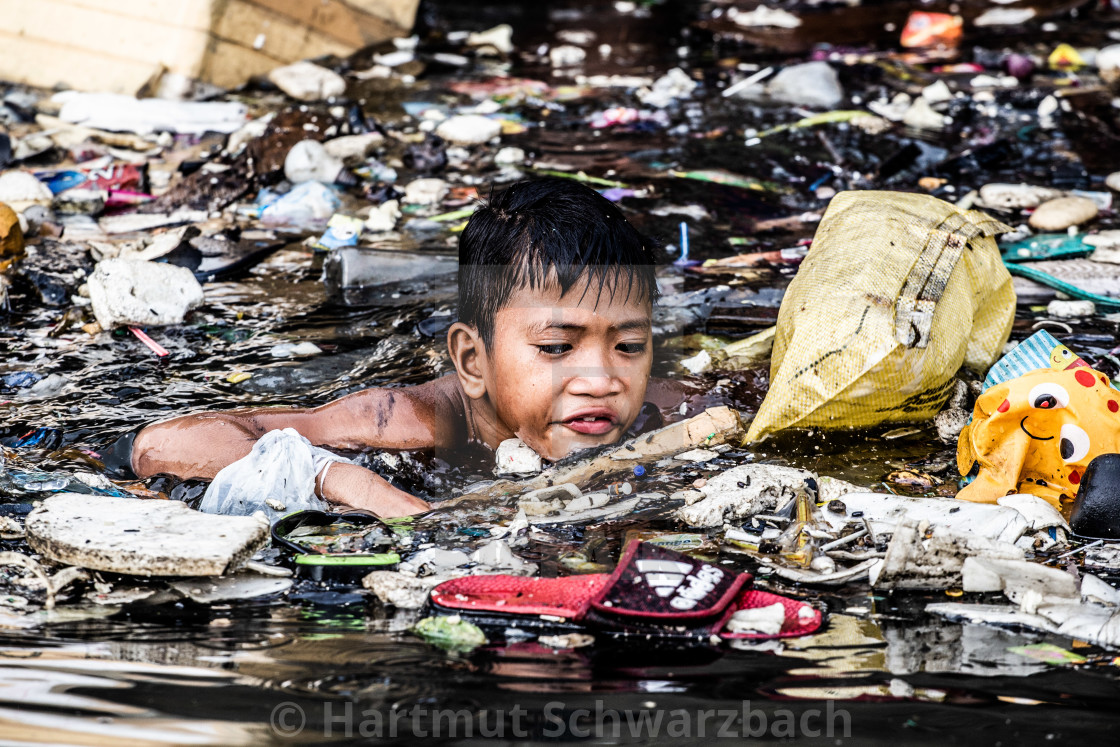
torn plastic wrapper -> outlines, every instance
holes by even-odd
[[[340,248],[357,246],[363,227],[363,219],[336,213],[328,220],[326,232],[311,246],[315,249],[323,251],[328,251]]]
[[[930,196],[875,191],[843,192],[832,199],[806,258],[782,301],[771,364],[771,387],[747,436],[751,442],[788,427],[865,427],[887,422],[915,422],[934,417],[951,393],[953,378],[962,364],[979,371],[988,369],[1009,337],[1016,298],[993,237],[1008,227],[979,212],[962,210]]]

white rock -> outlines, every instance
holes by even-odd
[[[1047,311],[1048,316],[1058,319],[1073,319],[1094,316],[1096,309],[1094,302],[1089,300],[1064,300],[1056,299],[1048,303]]]
[[[651,87],[640,89],[637,94],[640,101],[644,104],[658,108],[665,108],[675,100],[690,95],[699,84],[691,78],[680,68],[673,68],[655,81]]]
[[[457,550],[446,550],[434,547],[423,550],[399,565],[399,570],[418,575],[431,575],[442,571],[446,571],[466,565],[471,562],[469,557],[465,552]]]
[[[384,603],[393,605],[401,609],[419,609],[426,603],[431,589],[450,577],[440,575],[417,577],[394,571],[373,571],[362,579],[363,587],[371,590],[376,597]]]
[[[270,350],[271,357],[282,358],[301,357],[319,355],[323,350],[313,343],[308,341],[298,343],[283,343],[273,346]]]
[[[890,102],[886,102],[878,100],[873,101],[869,101],[867,105],[870,110],[881,117],[892,122],[901,122],[911,105],[911,97],[904,92],[900,92],[893,97]]]
[[[316,101],[341,96],[346,91],[346,82],[340,75],[328,69],[306,61],[301,61],[271,71],[268,76],[269,80],[291,97],[303,101]]]
[[[1057,125],[1054,116],[1060,109],[1060,104],[1055,96],[1049,95],[1042,100],[1037,108],[1037,112],[1039,119],[1039,124],[1042,129],[1052,129]]]
[[[389,200],[371,209],[369,215],[364,224],[365,230],[374,233],[393,231],[401,215],[398,200]]]
[[[702,373],[709,370],[712,364],[712,358],[709,352],[705,350],[702,350],[695,355],[681,360],[679,364],[694,375]]]
[[[734,14],[728,11],[728,15],[736,24],[744,27],[783,28],[789,29],[798,28],[802,22],[797,16],[779,8],[771,8],[761,4],[754,10],[747,12],[740,11]]]
[[[934,417],[934,425],[937,431],[938,439],[944,443],[953,444],[958,442],[960,434],[971,419],[971,412],[962,408],[954,408],[950,407]]]
[[[510,54],[513,50],[512,38],[513,28],[508,24],[501,24],[490,29],[480,32],[473,32],[468,35],[466,45],[474,48],[491,47],[503,54]]]
[[[215,578],[186,579],[179,581],[174,581],[169,584],[172,589],[200,604],[210,604],[224,601],[255,598],[284,592],[293,585],[292,579],[271,577],[253,573],[240,573],[230,576]]]
[[[509,146],[501,148],[495,155],[494,160],[497,165],[519,165],[524,163],[526,159],[526,153],[522,148]]]
[[[531,475],[539,473],[542,469],[542,457],[518,438],[504,440],[500,443],[495,453],[495,475]]]
[[[701,500],[705,497],[701,491],[693,489],[685,489],[674,492],[669,496],[670,500],[678,500],[682,501],[687,505],[691,505]]]
[[[438,204],[449,191],[449,185],[446,181],[436,178],[422,178],[411,181],[406,187],[403,202],[408,204],[431,205]]]
[[[1030,217],[1029,226],[1042,231],[1062,231],[1072,226],[1079,225],[1091,220],[1097,216],[1099,209],[1094,201],[1084,197],[1072,196],[1050,200],[1041,204]]]
[[[991,26],[1017,25],[1027,22],[1035,16],[1037,11],[1032,8],[989,8],[974,19],[973,23],[980,27]]]
[[[51,204],[54,195],[47,186],[30,173],[16,170],[0,174],[0,201],[12,207],[16,212],[21,212],[33,203],[46,206]]]
[[[342,161],[330,155],[323,144],[314,140],[304,140],[295,144],[287,153],[284,164],[285,177],[294,184],[313,181],[329,184],[335,182],[344,168]]]
[[[677,455],[672,458],[676,460],[697,463],[702,463],[710,461],[718,457],[720,453],[707,449],[700,448],[693,449]]]
[[[223,152],[227,154],[237,154],[251,141],[264,135],[274,116],[273,112],[269,114],[250,121],[234,132],[230,134]]]
[[[950,118],[933,110],[928,101],[923,98],[917,98],[910,106],[902,118],[903,124],[916,129],[925,129],[938,130],[943,129],[952,122]]]
[[[464,114],[450,117],[439,124],[435,131],[438,136],[451,143],[458,145],[469,146],[483,144],[501,135],[501,122],[478,114]]]
[[[841,479],[828,476],[822,476],[817,479],[818,485],[818,502],[825,504],[835,499],[842,499],[842,496],[851,493],[864,491],[865,489],[850,482]]]
[[[155,326],[181,323],[188,311],[203,302],[203,290],[191,271],[186,268],[168,264],[138,260],[107,259],[98,263],[87,282],[93,311],[101,327],[106,330],[119,326]]]
[[[1108,83],[1114,83],[1120,79],[1120,45],[1110,45],[1100,49],[1097,53],[1095,63],[1103,80]]]
[[[730,617],[725,625],[725,630],[730,633],[755,633],[769,635],[774,635],[780,632],[785,619],[785,606],[779,602],[769,606],[738,610]]]
[[[980,188],[980,198],[984,206],[991,208],[1010,209],[1034,208],[1042,203],[1062,196],[1062,191],[1042,186],[1023,184],[991,183]]]
[[[951,100],[953,95],[947,84],[943,80],[939,80],[922,89],[922,97],[931,105]]]
[[[777,508],[794,497],[807,479],[816,477],[810,472],[794,468],[762,464],[749,464],[731,468],[709,479],[701,490],[706,498],[678,510],[677,516],[688,525],[695,527],[716,527],[730,521]]]
[[[365,158],[375,151],[377,145],[383,142],[384,138],[380,133],[373,132],[362,134],[345,136],[334,138],[323,143],[323,147],[328,155],[343,162],[344,164],[353,166],[363,162]]]
[[[217,516],[195,511],[182,502],[61,493],[49,497],[28,515],[26,523],[28,542],[35,551],[55,562],[108,572],[152,576],[199,576],[220,575],[236,569],[268,540],[268,526],[251,517]]]
[[[559,45],[549,49],[549,59],[552,67],[557,68],[562,68],[575,66],[580,64],[586,59],[586,52],[582,48],[572,45]]]
[[[1120,192],[1120,172],[1111,172],[1106,178],[1105,182],[1107,187],[1112,190]]]
[[[815,61],[786,67],[770,80],[766,87],[767,94],[774,100],[792,104],[827,109],[835,108],[843,100],[844,92],[836,72],[829,64],[823,61]]]

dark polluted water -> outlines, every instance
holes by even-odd
[[[419,614],[385,606],[359,587],[302,580],[278,598],[206,604],[183,600],[149,604],[62,604],[26,630],[0,615],[0,737],[11,743],[247,744],[486,739],[495,742],[666,742],[687,739],[830,739],[872,744],[1043,743],[1101,734],[1111,726],[1117,682],[1114,655],[1063,636],[945,621],[923,611],[946,593],[875,593],[864,582],[829,590],[798,586],[761,571],[758,586],[816,602],[829,612],[822,633],[777,643],[689,647],[601,640],[583,649],[550,649],[516,627],[489,631],[491,644],[469,653],[444,652],[407,633]],[[869,57],[841,68],[846,91],[864,101],[935,77],[930,64],[907,61],[881,26],[904,21],[910,3],[869,2],[845,15],[844,40],[832,38],[820,18],[768,45],[727,25],[727,3],[488,3],[483,5],[424,3],[417,31],[428,66],[408,85],[366,81],[365,110],[393,129],[417,131],[401,102],[445,107],[469,90],[495,96],[495,73],[585,88],[572,98],[538,92],[510,108],[510,117],[526,126],[501,139],[530,153],[538,173],[563,169],[648,193],[619,197],[629,218],[679,257],[683,220],[694,262],[805,247],[830,194],[848,188],[916,190],[920,177],[943,179],[938,196],[951,200],[987,182],[1026,182],[1097,191],[1109,166],[1092,158],[1116,133],[1075,112],[1094,110],[1093,91],[1074,97],[1066,128],[1042,129],[1031,117],[1050,88],[1041,83],[999,92],[988,107],[954,104],[955,129],[933,134],[901,129],[872,135],[846,123],[790,131],[748,146],[746,132],[796,122],[807,113],[789,105],[759,105],[720,94],[732,78],[826,50]],[[185,323],[157,331],[170,356],[159,359],[127,332],[89,336],[66,321],[67,305],[41,303],[44,282],[12,286],[12,309],[0,322],[4,375],[29,372],[45,383],[31,391],[4,378],[0,514],[18,518],[50,490],[80,489],[70,476],[82,471],[116,478],[111,458],[116,438],[140,425],[184,411],[266,405],[312,406],[365,387],[414,384],[451,371],[442,336],[455,313],[454,276],[440,273],[359,292],[327,289],[322,258],[303,245],[304,233],[276,233],[272,252],[258,263],[206,284],[206,301]],[[942,495],[956,490],[955,447],[939,442],[931,425],[782,436],[753,451],[734,449],[703,465],[683,464],[648,473],[637,487],[668,494],[745,460],[801,467],[879,491]],[[677,362],[707,346],[769,328],[796,264],[780,261],[722,272],[668,265],[660,273],[669,303],[658,310],[658,375],[686,378]],[[672,503],[600,522],[535,531],[517,553],[549,576],[611,567],[629,530],[681,531]],[[1059,43],[1103,47],[1120,23],[1106,11],[1092,23],[1068,12],[1074,3],[1039,3],[1052,28],[976,32],[953,60],[983,62],[1012,50],[1040,52]],[[680,64],[704,85],[656,118],[595,129],[586,123],[613,107],[643,108],[627,89],[580,84],[575,76],[658,76]],[[446,508],[416,523],[416,544],[470,550],[483,545],[486,526],[513,518],[514,502],[482,508]],[[436,502],[487,476],[478,461],[454,466],[421,458],[394,466],[367,454],[368,464]],[[764,362],[736,373],[701,374],[692,409],[723,403],[754,413],[767,390],[768,368]],[[449,226],[418,223],[377,246],[428,264],[454,260],[456,235]],[[463,51],[452,31],[485,29],[504,21],[514,26],[515,55],[451,64],[437,56]],[[1116,320],[1100,315],[1048,328],[1088,360],[1100,361],[1116,347]],[[27,261],[42,277],[63,278],[94,264],[85,243],[57,241]],[[480,191],[533,173],[503,171],[475,152],[442,176]],[[1012,650],[1046,642],[1086,657],[1078,666],[1049,665]],[[142,486],[174,499],[197,502],[202,486],[158,477]],[[567,44],[588,50],[577,71],[553,70],[547,49]],[[1011,337],[1022,340],[1039,327],[1039,309],[1021,302]],[[294,361],[274,357],[275,346],[313,341],[324,354]],[[724,168],[757,189],[671,175]],[[251,88],[236,94],[262,111],[279,105],[276,92]],[[890,481],[902,469],[934,477],[924,488]],[[724,555],[737,570],[759,570],[747,554]],[[21,540],[0,540],[0,550],[28,551]],[[401,182],[422,174],[404,167]],[[1111,212],[1098,225],[1116,227]]]

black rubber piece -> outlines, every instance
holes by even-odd
[[[1070,519],[1071,530],[1078,535],[1095,538],[1120,539],[1120,454],[1101,454],[1090,462],[1082,478]]]

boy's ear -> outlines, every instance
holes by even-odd
[[[472,399],[480,399],[486,394],[485,375],[488,363],[484,343],[476,328],[461,322],[457,322],[448,329],[447,343],[450,356],[465,394]]]

